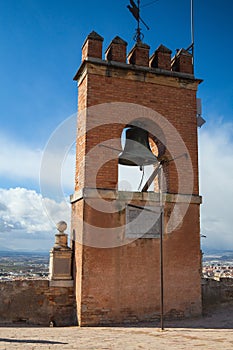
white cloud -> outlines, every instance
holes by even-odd
[[[57,147],[46,149],[46,162],[43,163],[44,169],[42,178],[40,178],[41,168],[42,162],[44,155],[43,145],[40,149],[33,148],[30,144],[25,144],[10,137],[11,136],[6,136],[0,131],[0,177],[7,178],[13,180],[16,186],[27,187],[27,181],[31,180],[39,186],[39,180],[43,181],[44,188],[53,188],[53,193],[59,192],[59,190],[70,193],[69,194],[73,192],[74,186],[75,158],[74,150],[72,147],[66,154],[62,154],[61,150]]]
[[[203,203],[201,207],[201,221],[202,233],[208,237],[202,242],[206,247],[218,249],[233,249],[233,220],[232,209],[233,187],[233,123],[223,123],[219,117],[219,120],[211,125],[204,127],[200,131],[200,137],[199,141],[200,147],[200,186],[203,197]]]
[[[22,240],[39,239],[49,240],[54,239],[54,235],[56,232],[55,226],[58,221],[65,220],[69,225],[70,221],[70,207],[67,201],[64,200],[58,203],[51,199],[47,198],[42,198],[42,195],[33,190],[28,190],[24,188],[12,188],[10,189],[0,189],[0,235],[1,237],[0,244],[13,248],[14,246],[14,240],[20,237]],[[7,236],[9,240],[9,234],[10,232],[11,241],[7,242]],[[67,234],[69,231],[69,226],[68,227]]]
[[[48,165],[44,174],[50,174],[43,177],[43,185],[46,190],[39,194],[36,191],[27,189],[29,181],[35,183],[35,188],[40,189],[39,183],[41,166],[44,150],[38,149],[5,135],[0,131],[0,176],[6,183],[6,179],[10,179],[11,183],[15,184],[15,188],[7,189],[0,189],[0,247],[7,247],[15,249],[19,247],[28,249],[45,248],[46,244],[48,249],[53,241],[56,230],[55,226],[58,221],[63,220],[67,221],[68,226],[67,233],[69,233],[70,215],[70,207],[67,195],[73,192],[74,186],[75,156],[73,149],[62,155],[62,160],[58,148],[49,149],[49,156],[52,161]]]
[[[4,136],[1,132],[0,139],[0,165],[1,163],[0,174],[1,176],[5,176],[12,179],[16,178],[19,179],[38,179],[42,151],[38,149],[33,149],[8,137]]]

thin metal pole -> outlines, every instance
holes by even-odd
[[[191,0],[191,32],[192,52],[193,66],[194,64],[194,39],[195,41],[194,34],[194,0]]]
[[[162,178],[162,167],[160,164],[159,179],[160,199],[161,212],[160,217],[160,315],[161,331],[165,330],[164,329],[164,278],[163,259],[163,197]]]
[[[161,225],[160,230],[160,305],[161,311],[160,309],[161,316],[160,320],[161,324],[161,330],[164,330],[164,287],[163,268],[163,210],[161,210],[161,214],[160,221]]]

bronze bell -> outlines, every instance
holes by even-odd
[[[119,164],[123,165],[132,166],[143,166],[157,163],[158,161],[156,156],[152,152],[150,148],[148,136],[148,131],[136,126],[130,126],[126,131],[126,141],[125,146],[123,152],[119,156]]]

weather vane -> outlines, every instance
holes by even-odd
[[[140,15],[140,0],[137,0],[137,6],[136,3],[132,0],[130,0],[130,5],[127,6],[127,7],[132,14],[133,16],[137,21],[137,26],[136,33],[134,37],[134,39],[136,42],[140,42],[143,40],[144,36],[140,27],[140,22],[143,23],[147,30],[149,30],[149,29],[148,25],[144,22]]]

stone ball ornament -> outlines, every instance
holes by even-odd
[[[61,233],[65,233],[64,232],[67,228],[67,223],[64,221],[59,221],[56,225],[57,230]]]

